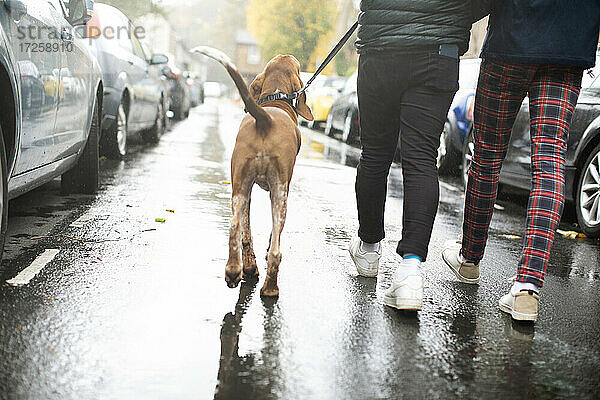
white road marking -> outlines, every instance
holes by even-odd
[[[439,182],[440,186],[441,186],[447,189],[456,192],[460,193],[464,192],[460,189],[454,186],[444,182],[441,181]]]
[[[88,211],[82,215],[69,226],[77,228],[84,226],[95,217],[94,216],[91,212]]]
[[[46,265],[52,261],[59,252],[59,249],[47,249],[32,262],[30,266],[25,269],[14,278],[6,281],[9,285],[16,286],[22,286],[28,284]]]

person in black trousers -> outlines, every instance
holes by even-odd
[[[439,202],[439,186],[436,162],[441,133],[450,105],[458,87],[459,56],[467,51],[472,23],[487,14],[486,1],[467,0],[372,0],[361,2],[358,37],[356,45],[359,55],[358,92],[362,154],[357,170],[356,189],[359,224],[358,236],[351,240],[349,251],[360,275],[368,277],[377,276],[384,230],[384,212],[389,171],[399,140],[402,161],[404,196],[402,237],[396,251],[403,259],[396,271],[393,283],[384,296],[384,304],[395,308],[421,310],[423,283],[420,268],[422,262],[426,260],[430,237]]]

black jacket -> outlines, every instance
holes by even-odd
[[[460,56],[468,50],[471,27],[473,23],[487,14],[489,0],[362,0],[360,8],[358,37],[356,43],[358,53],[377,52],[413,52],[425,48],[434,48],[442,44],[458,44]]]
[[[488,35],[482,51],[482,57],[514,63],[563,65],[589,68],[594,65],[600,25],[600,0],[493,0]]]

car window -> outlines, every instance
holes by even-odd
[[[459,85],[461,89],[476,89],[477,85],[480,67],[480,62],[475,60],[464,60],[460,62],[459,75]]]
[[[131,39],[133,47],[134,54],[138,57],[144,60],[148,60],[148,59],[145,53],[141,44],[136,36],[136,35],[132,33],[136,31],[135,30],[133,26],[131,26]]]
[[[357,74],[355,73],[349,78],[344,89],[344,94],[347,94],[352,93],[357,91]]]
[[[102,30],[104,39],[117,44],[122,48],[131,53],[134,53],[133,45],[130,39],[129,21],[120,13],[116,12],[109,8],[102,8],[102,12],[100,15],[102,23]]]

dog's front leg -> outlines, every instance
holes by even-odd
[[[261,296],[274,297],[279,296],[279,291],[277,283],[277,278],[282,256],[280,250],[280,238],[285,222],[287,207],[287,198],[288,194],[286,186],[280,184],[275,187],[271,186],[271,192],[272,220],[273,224],[269,251],[267,257],[267,274],[264,285],[261,289]]]
[[[235,288],[242,279],[241,241],[240,219],[248,205],[248,196],[238,193],[234,193],[232,197],[232,212],[233,214],[230,227],[229,240],[229,258],[226,267],[225,279],[229,288]]]

